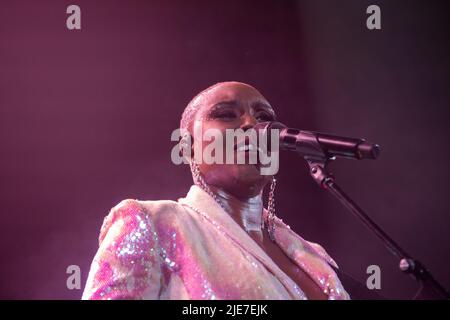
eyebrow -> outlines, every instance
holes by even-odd
[[[260,101],[256,101],[258,102],[253,103],[251,107],[255,109],[264,109],[268,111],[272,114],[275,115],[275,113],[271,105],[268,104]],[[239,104],[239,102],[235,100],[231,100],[227,101],[221,101],[213,105],[211,109],[221,108],[223,107],[238,106]]]
[[[252,105],[253,108],[258,109],[264,109],[269,112],[274,116],[275,116],[275,112],[272,107],[272,106],[266,103],[259,101]]]
[[[221,101],[215,104],[210,108],[212,109],[216,109],[224,107],[237,106],[238,106],[238,102],[235,100],[230,100],[228,101]]]

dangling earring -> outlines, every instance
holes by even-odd
[[[183,137],[180,144],[183,152],[183,156],[184,156],[188,159],[192,176],[194,184],[198,186],[208,193],[212,192],[211,191],[206,183],[203,179],[201,175],[200,170],[198,165],[190,153],[188,157],[184,152],[190,147],[190,144],[187,144],[186,140],[191,138],[189,133],[185,134]]]
[[[274,194],[276,185],[276,181],[275,177],[272,177],[268,198],[268,214],[266,226],[269,236],[269,237],[274,243],[275,239],[275,199]]]
[[[193,157],[192,157],[190,161],[190,166],[193,179],[195,185],[199,186],[202,189],[213,198],[216,203],[225,211],[227,211],[223,203],[211,189],[205,181],[202,176],[198,165],[195,161]]]
[[[212,191],[204,180],[202,176],[201,177],[200,169],[198,165],[195,161],[195,157],[194,157],[190,154],[188,159],[193,179],[194,184],[198,186],[208,193],[208,194],[212,195],[213,193]],[[189,137],[185,136],[184,139],[190,138],[190,135]],[[186,147],[186,144],[183,145]]]
[[[203,189],[202,183],[203,181],[202,177],[200,176],[200,172],[199,168],[197,164],[193,158],[191,158],[189,163],[193,179],[194,184],[202,188]]]

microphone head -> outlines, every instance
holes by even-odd
[[[276,121],[271,121],[273,122],[262,122],[258,123],[253,127],[257,132],[262,131],[263,131],[264,134],[268,134],[264,131],[267,131],[271,129],[276,129],[281,130],[287,128],[284,124],[281,123]]]
[[[272,138],[274,133],[272,130],[277,129],[279,132],[287,127],[283,124],[279,122],[274,121],[272,122],[264,122],[258,123],[255,125],[253,127],[259,137],[258,138],[258,146],[259,146],[261,150],[263,150],[267,152],[272,152]],[[277,147],[276,150],[277,152],[279,147]]]

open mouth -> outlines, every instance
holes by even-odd
[[[244,156],[244,163],[239,163],[240,160],[237,160],[239,165],[240,164],[253,165],[259,166],[258,165],[260,161],[259,149],[256,143],[251,142],[247,137],[247,139],[237,142],[234,147],[234,151],[238,154],[240,154]]]
[[[239,152],[257,152],[258,150],[258,149],[257,145],[251,142],[250,141],[248,137],[245,137],[247,138],[243,141],[239,142],[235,144],[234,149],[235,150]]]
[[[244,144],[246,145],[242,145],[238,147],[237,148],[236,150],[241,152],[252,151],[257,151],[257,147],[252,144]]]

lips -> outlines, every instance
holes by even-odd
[[[240,151],[256,151],[257,149],[253,144],[245,145],[247,144],[243,145],[242,145],[236,148],[238,149],[235,150]]]
[[[258,151],[258,146],[250,142],[248,137],[246,137],[244,141],[239,142],[235,144],[234,149],[235,150],[239,152],[254,152]]]

